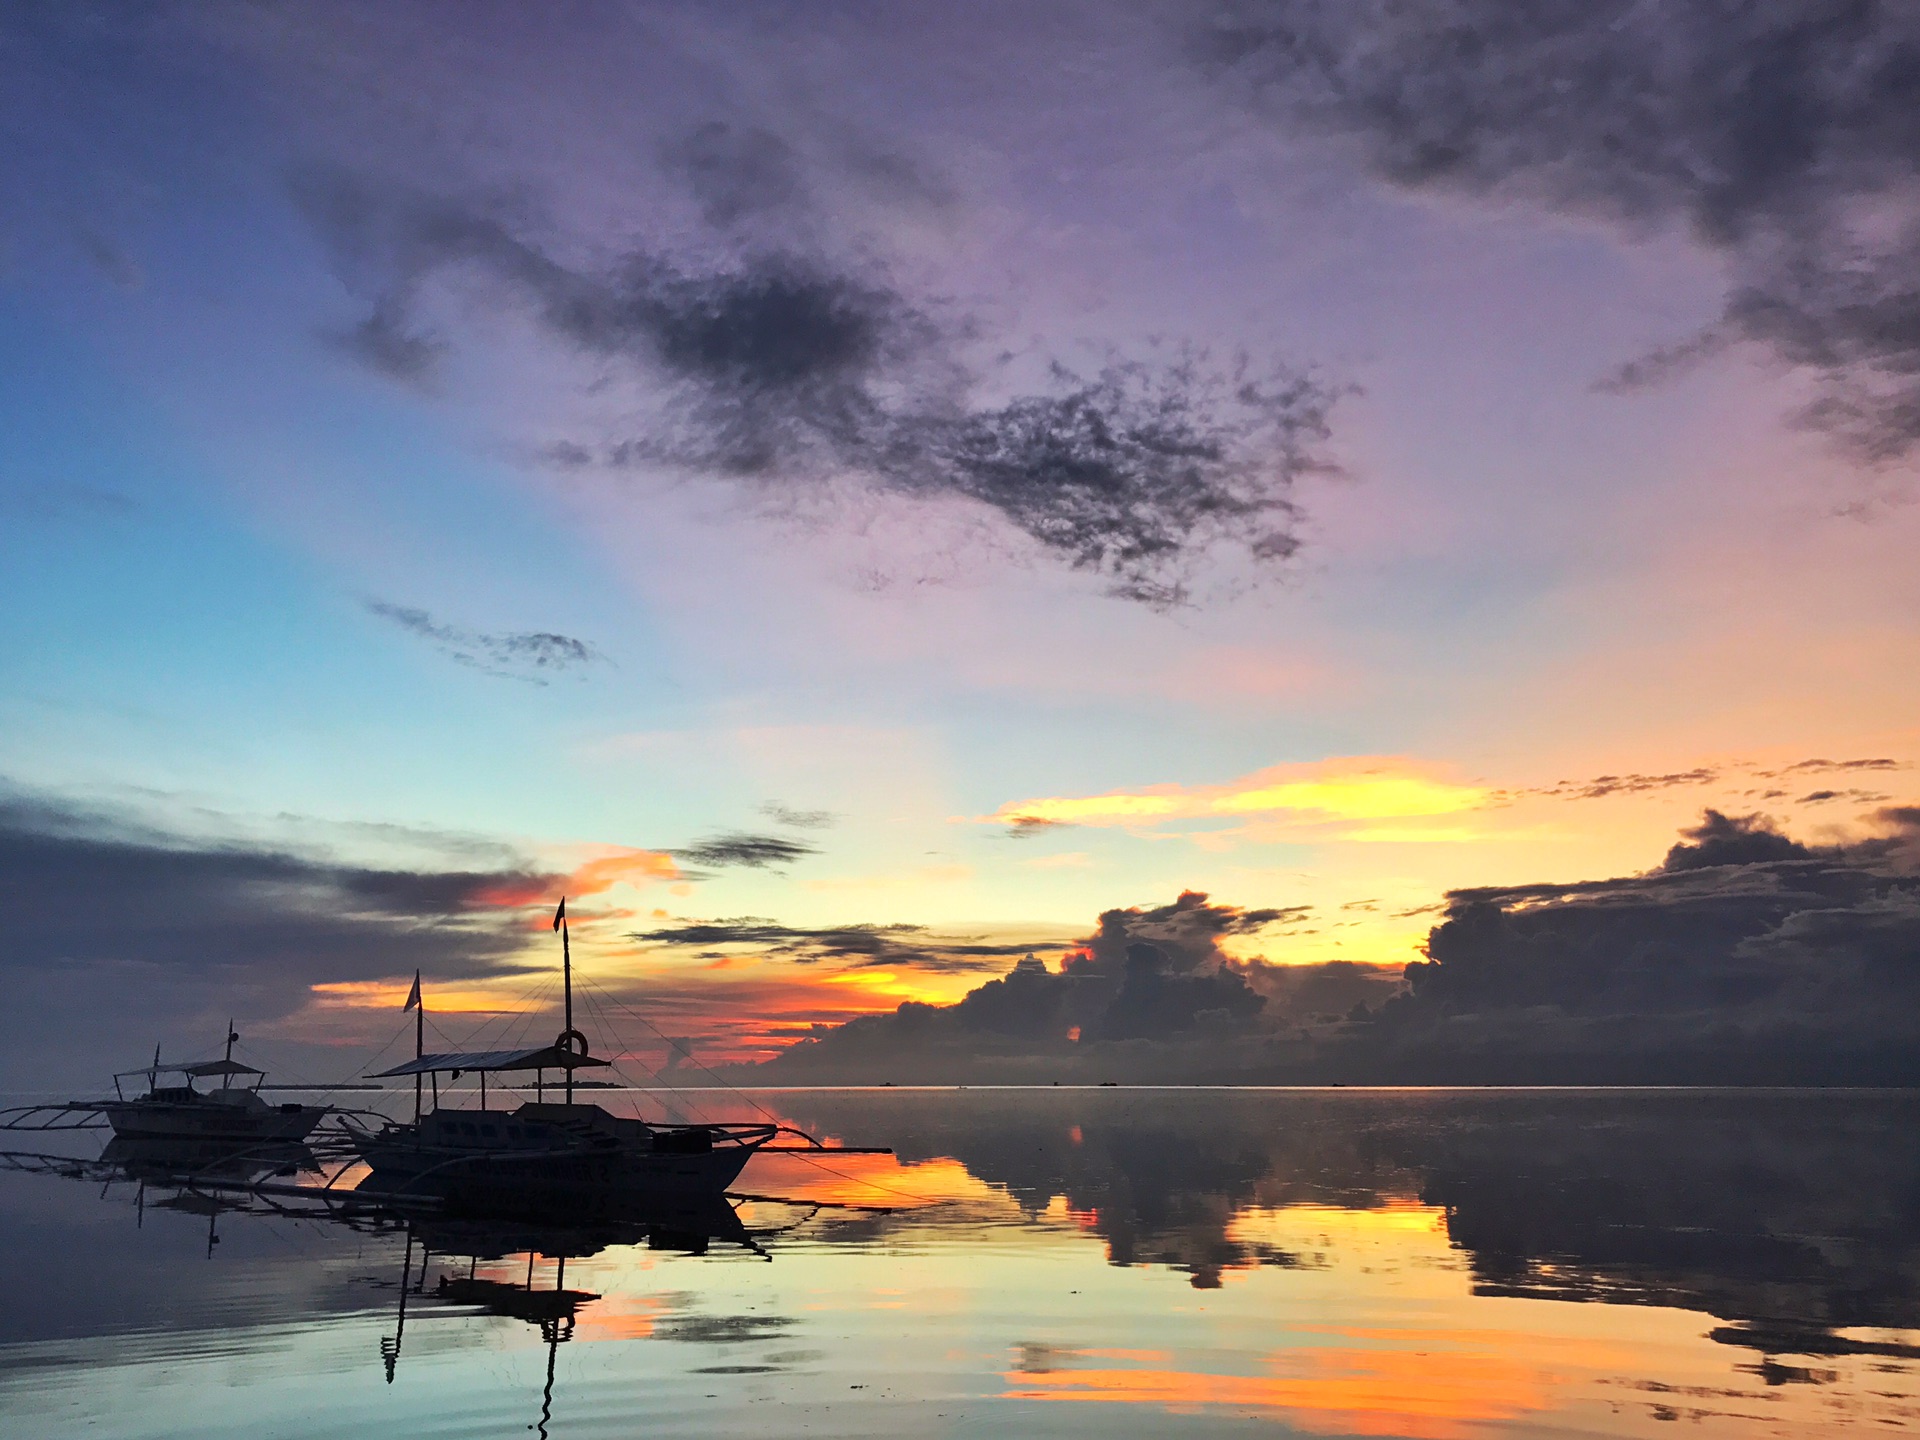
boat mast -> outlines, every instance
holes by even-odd
[[[232,1052],[233,1046],[239,1037],[234,1029],[233,1020],[230,1016],[226,1034],[225,1054],[224,1058],[227,1064],[231,1066]],[[223,1072],[221,1086],[223,1090],[229,1087],[231,1083],[231,1070]]]
[[[563,896],[560,900],[556,913],[554,924],[562,934],[563,948],[564,1029],[567,1033],[566,1039],[571,1054],[571,1036],[574,1029],[571,981],[570,943]],[[573,1086],[573,1067],[569,1064],[565,1068],[565,1103],[571,1105],[574,1099]]]
[[[421,972],[417,968],[415,979],[405,1008],[414,1010],[416,1015],[416,1062],[424,1056],[424,999],[421,987]],[[423,1077],[417,1071],[415,1075],[416,1087],[414,1120],[417,1127],[421,1118],[423,1097],[422,1090]]]

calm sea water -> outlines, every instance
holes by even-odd
[[[1876,1093],[971,1090],[597,1096],[611,1108],[748,1119],[757,1105],[826,1137],[895,1147],[897,1157],[754,1161],[742,1179],[737,1223],[556,1233],[427,1223],[410,1230],[300,1213],[235,1213],[193,1196],[16,1158],[0,1174],[0,1430],[17,1437],[630,1436],[1203,1435],[1223,1432],[1459,1438],[1493,1435],[1816,1435],[1920,1428],[1920,1096]]]

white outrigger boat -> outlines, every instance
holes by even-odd
[[[406,1007],[416,1011],[416,1058],[368,1078],[415,1078],[414,1118],[409,1122],[388,1120],[377,1128],[346,1114],[341,1121],[369,1172],[357,1191],[400,1198],[431,1197],[449,1208],[493,1212],[592,1214],[615,1211],[639,1201],[683,1201],[722,1196],[757,1152],[891,1153],[879,1150],[821,1146],[813,1137],[774,1121],[663,1125],[614,1115],[599,1105],[574,1100],[575,1070],[606,1067],[612,1062],[591,1055],[588,1039],[573,1026],[570,945],[563,899],[553,921],[563,940],[564,1027],[551,1045],[507,1051],[426,1053],[419,977]],[[489,1109],[485,1095],[488,1075],[534,1073],[540,1097],[509,1110]],[[438,1076],[480,1075],[479,1108],[440,1107]],[[563,1101],[546,1101],[547,1072],[559,1072]],[[424,1108],[423,1081],[433,1079],[433,1108]],[[804,1143],[779,1144],[784,1135]]]
[[[106,1121],[117,1139],[164,1143],[189,1142],[203,1146],[246,1146],[304,1141],[332,1110],[326,1106],[271,1102],[259,1092],[268,1071],[234,1061],[234,1024],[227,1020],[227,1053],[217,1060],[195,1060],[181,1066],[162,1065],[156,1045],[153,1064],[116,1073],[111,1100],[66,1100],[57,1104],[33,1104],[0,1111],[0,1131],[87,1131]],[[146,1094],[127,1094],[127,1082],[146,1076]],[[219,1078],[219,1085],[200,1091],[193,1082]],[[180,1085],[160,1085],[161,1075],[180,1076]]]
[[[116,1099],[94,1103],[97,1110],[105,1115],[116,1136],[135,1140],[258,1141],[303,1141],[329,1112],[327,1107],[268,1102],[259,1093],[266,1072],[232,1059],[233,1044],[240,1038],[229,1023],[223,1059],[168,1066],[160,1062],[157,1048],[152,1066],[114,1075]],[[146,1076],[147,1094],[127,1098],[122,1081]],[[219,1086],[204,1091],[195,1089],[194,1081],[218,1078]],[[160,1085],[162,1075],[182,1078],[178,1085]]]
[[[228,1022],[225,1055],[218,1061],[162,1064],[157,1047],[151,1065],[114,1075],[115,1098],[22,1106],[0,1111],[0,1131],[61,1131],[97,1128],[104,1119],[119,1139],[148,1142],[189,1142],[217,1146],[303,1141],[330,1112],[329,1107],[270,1102],[259,1094],[266,1072],[232,1059],[233,1046],[239,1037]],[[129,1096],[124,1082],[144,1076],[147,1093]],[[218,1078],[218,1087],[196,1090],[195,1081]],[[160,1084],[162,1076],[181,1078],[178,1084]]]

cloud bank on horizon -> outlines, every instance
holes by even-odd
[[[1014,1081],[1501,1083],[1711,1083],[1762,1080],[1907,1084],[1920,997],[1920,807],[1881,806],[1860,838],[1821,845],[1794,840],[1763,817],[1707,810],[1652,871],[1613,879],[1455,888],[1411,964],[1298,959],[1299,942],[1376,901],[1245,909],[1187,891],[1170,904],[1107,909],[1090,935],[953,933],[906,921],[803,926],[760,917],[675,921],[661,908],[621,943],[608,933],[635,915],[607,892],[697,881],[666,853],[605,848],[564,871],[461,837],[411,836],[425,859],[376,867],[344,863],[313,845],[167,834],[124,813],[82,809],[15,792],[0,809],[5,894],[20,917],[1,960],[22,999],[9,1028],[9,1066],[65,1074],[82,1058],[72,1037],[133,1053],[156,1030],[173,1038],[232,1010],[272,1033],[333,1047],[336,1067],[390,1034],[412,969],[426,973],[435,1024],[529,1024],[529,988],[552,990],[546,916],[563,892],[585,925],[583,985],[603,1049],[647,1070],[721,1067],[758,1053],[775,1079],[827,1083]],[[768,864],[768,836],[715,836],[704,864]],[[912,976],[967,979],[992,975],[948,1005],[913,998]]]
[[[1920,806],[1878,811],[1879,837],[1815,847],[1790,838],[1760,815],[1730,816],[1709,808],[1651,872],[1616,879],[1454,890],[1419,959],[1401,969],[1340,962],[1287,967],[1225,954],[1218,941],[1291,918],[1278,911],[1242,911],[1190,892],[1168,906],[1111,910],[1055,972],[1031,956],[948,1007],[906,1002],[893,1013],[824,1026],[762,1068],[781,1080],[827,1083],[1018,1081],[1473,1083],[1914,1083],[1920,1067]]]

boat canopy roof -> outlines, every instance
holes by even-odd
[[[264,1075],[264,1070],[231,1060],[217,1060],[181,1066],[182,1072],[195,1077],[231,1076],[244,1074],[253,1075]]]
[[[115,1078],[161,1073],[186,1075],[190,1077],[199,1078],[219,1076],[264,1075],[264,1070],[237,1062],[223,1059],[185,1064],[158,1064],[118,1073]]]
[[[429,1053],[369,1077],[385,1078],[453,1071],[499,1072],[503,1071],[562,1070],[609,1066],[610,1061],[574,1051],[556,1043],[530,1049],[503,1051]]]

